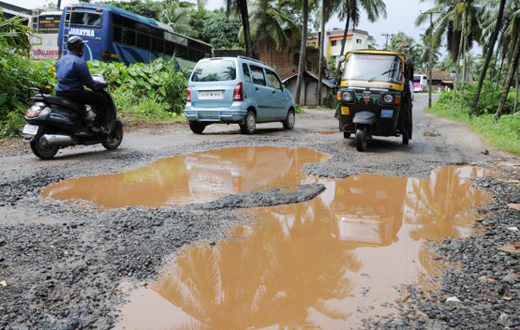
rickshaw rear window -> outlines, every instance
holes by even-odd
[[[401,60],[398,56],[392,55],[357,54],[351,54],[348,58],[343,75],[343,80],[353,80],[374,81],[393,82],[400,83],[402,74],[401,64]]]

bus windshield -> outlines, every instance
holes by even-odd
[[[372,81],[393,82],[400,83],[402,75],[401,68],[401,60],[398,56],[392,55],[364,54],[351,54],[348,58],[343,76],[343,80],[360,80],[372,82]]]

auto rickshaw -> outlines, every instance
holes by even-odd
[[[409,84],[413,79],[413,64],[411,60],[407,60],[404,54],[383,50],[357,50],[346,53],[340,88],[337,93],[339,122],[339,128],[344,134],[344,138],[350,138],[351,134],[355,134],[355,144],[358,151],[365,151],[367,147],[367,141],[374,136],[401,136],[403,144],[408,144],[412,136],[412,91]]]

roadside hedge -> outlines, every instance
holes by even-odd
[[[94,61],[88,63],[90,69],[93,74],[102,74],[109,84],[109,89],[120,112],[147,118],[165,120],[179,118],[185,105],[187,80],[186,76],[178,67],[175,61],[166,61],[159,59],[148,64],[140,63],[133,64],[127,67],[120,63],[109,63]],[[4,47],[0,47],[0,136],[13,136],[18,135],[24,123],[23,116],[27,108],[30,104],[31,88],[38,88],[48,93],[54,93],[56,84],[55,69],[55,61],[32,62],[28,57],[20,55]]]

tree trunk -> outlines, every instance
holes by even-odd
[[[520,54],[520,35],[519,33],[516,39],[512,59],[512,60],[504,86],[504,88],[498,108],[495,114],[495,118],[498,119],[502,115],[511,85],[518,62]]]
[[[246,55],[249,57],[254,57],[252,44],[251,39],[248,10],[247,4],[247,0],[238,0],[238,4],[242,22],[244,34],[244,39],[246,51]]]
[[[296,104],[300,105],[301,90],[304,79],[304,72],[306,68],[306,57],[307,39],[308,17],[308,0],[302,0],[302,9],[303,23],[301,37],[300,53],[298,67],[298,74],[297,81],[296,90],[295,94]]]
[[[319,63],[318,72],[317,94],[316,98],[317,102],[317,106],[321,105],[322,101],[321,95],[322,85],[322,59],[324,55],[324,51],[325,29],[325,0],[322,0],[321,17],[321,31],[320,33],[321,37],[319,41],[320,42],[319,49],[319,58],[318,65]]]
[[[515,78],[515,97],[514,104],[513,113],[516,113],[517,105],[518,105],[519,93],[519,71],[517,67]]]
[[[506,52],[504,51],[502,51],[502,57],[498,73],[496,84],[496,89],[498,89],[502,74],[504,64],[506,55]]]
[[[463,53],[463,72],[462,77],[461,96],[461,100],[464,100],[465,85],[467,73],[467,51],[468,45],[467,26],[467,14],[465,11],[463,15],[464,29],[463,27],[464,35],[464,42],[462,51]]]
[[[272,49],[271,38],[268,34],[267,36],[268,50],[269,56],[269,60],[271,68],[273,66],[272,55]]]
[[[499,7],[499,11],[496,23],[488,48],[483,68],[482,68],[476,92],[474,96],[472,107],[470,110],[470,114],[476,114],[476,109],[478,105],[480,95],[489,65],[493,55],[495,46],[501,26],[506,0],[502,0]]]
[[[455,80],[453,93],[452,102],[455,102],[457,96],[457,92],[459,89],[457,85],[458,80],[460,75],[460,55],[462,51],[464,36],[462,32],[461,34],[461,38],[459,44],[459,49],[457,53],[457,57],[455,65],[456,65],[456,76]]]
[[[348,30],[350,23],[350,13],[349,9],[346,10],[348,10],[347,14],[347,18],[346,22],[345,29],[343,36],[340,54],[341,57],[342,55],[343,57],[346,44],[348,34]],[[336,77],[335,78],[336,84],[339,85],[338,83],[341,76],[341,70],[340,72],[341,67],[341,63],[342,62],[338,61]]]

